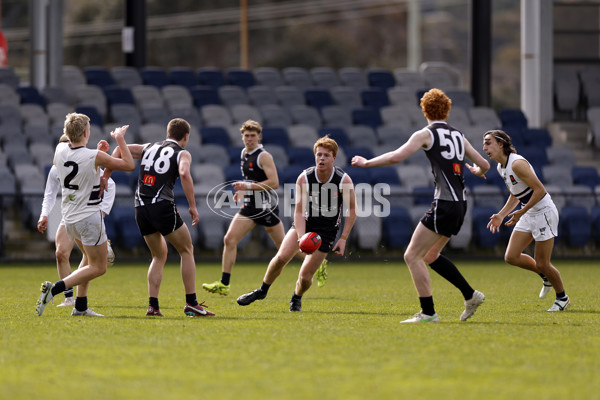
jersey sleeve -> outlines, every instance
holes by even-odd
[[[103,199],[101,205],[101,209],[107,216],[110,212],[114,203],[115,198],[116,194],[116,184],[110,177],[108,180],[108,186],[104,193]]]
[[[58,174],[57,168],[53,165],[50,170],[47,178],[41,212],[39,217],[47,217],[54,206],[58,194],[61,189],[60,184],[60,180]]]

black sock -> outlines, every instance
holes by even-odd
[[[419,297],[420,302],[421,306],[422,312],[427,315],[432,316],[435,314],[434,304],[432,296],[428,296],[430,297]]]
[[[60,280],[61,281],[56,282],[52,288],[51,291],[52,295],[55,296],[65,291],[66,287],[64,281]]]
[[[67,288],[63,293],[66,299],[67,298],[73,297],[74,293],[73,288]]]
[[[222,272],[221,284],[222,282],[225,285],[229,285],[230,283],[231,273]]]
[[[559,293],[556,293],[556,299],[561,300],[565,300],[567,297],[566,293],[564,292],[566,291],[563,291]]]
[[[429,264],[432,269],[459,289],[462,293],[465,300],[471,299],[474,293],[474,289],[469,284],[456,267],[449,259],[442,255],[440,255],[435,261]]]
[[[296,294],[295,293],[294,291],[292,298],[292,300],[301,300],[302,298],[303,297]]]
[[[75,304],[75,308],[76,310],[81,312],[87,310],[88,307],[87,302],[87,296],[85,297],[76,297]]]
[[[149,297],[149,305],[155,310],[159,310],[159,303],[158,298],[154,297]]]
[[[186,303],[192,306],[196,306],[198,303],[196,297],[196,293],[192,293],[190,294],[186,294]]]
[[[267,294],[269,289],[271,285],[269,284],[265,284],[267,283],[263,282],[260,288],[260,290],[264,292],[266,294]]]
[[[543,279],[544,282],[548,282],[548,280],[546,276],[544,274],[540,273],[539,272],[539,276]]]

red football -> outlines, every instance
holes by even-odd
[[[300,238],[299,242],[300,250],[307,254],[311,254],[318,249],[321,245],[321,237],[317,233],[313,232],[307,232]]]

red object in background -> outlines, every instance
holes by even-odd
[[[8,45],[5,37],[2,31],[0,29],[0,66],[5,67],[3,66],[7,66]]]

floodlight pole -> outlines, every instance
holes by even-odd
[[[492,45],[491,36],[491,0],[471,0],[471,92],[476,106],[491,106],[491,49]]]
[[[125,7],[125,26],[122,32],[122,48],[125,55],[125,65],[139,68],[146,67],[146,0],[126,0]]]
[[[249,59],[248,42],[249,38],[248,31],[248,9],[247,0],[240,0],[240,67],[245,69],[249,69]]]

